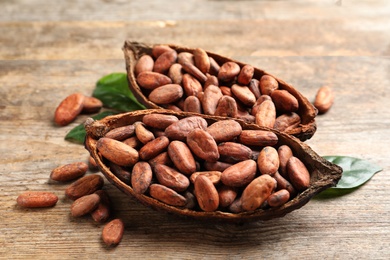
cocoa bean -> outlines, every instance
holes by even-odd
[[[172,80],[167,76],[160,73],[154,72],[145,71],[140,73],[139,73],[136,79],[137,83],[143,88],[148,90],[152,90],[164,85],[168,84],[172,84]]]
[[[183,95],[184,94],[183,89],[180,85],[176,84],[167,84],[162,86],[161,86],[154,89],[152,91],[148,96],[149,100],[155,103],[160,105],[173,103],[179,100]]]
[[[161,136],[147,143],[139,149],[139,158],[145,161],[149,160],[155,157],[161,153],[168,147],[169,143],[169,139],[165,136]]]
[[[153,72],[157,72],[163,74],[167,73],[170,67],[176,62],[177,58],[177,52],[174,50],[170,51],[163,52],[156,60],[155,60],[153,68]]]
[[[130,137],[134,134],[135,130],[135,129],[134,125],[127,125],[129,126],[124,126],[116,128],[111,130],[105,134],[105,137],[108,138],[114,139],[120,141],[124,140]]]
[[[202,171],[200,172],[196,172],[192,173],[190,177],[190,181],[193,183],[195,183],[197,177],[201,175],[204,176],[205,176],[210,179],[211,182],[215,185],[216,185],[220,182],[221,176],[222,173],[219,171]]]
[[[242,85],[248,85],[252,79],[252,78],[254,74],[254,67],[248,64],[243,66],[237,78],[237,82]]]
[[[38,208],[51,207],[55,206],[58,200],[58,198],[55,194],[51,192],[41,191],[28,191],[21,193],[17,198],[17,203],[20,207],[29,208]]]
[[[228,117],[232,117],[234,118],[238,117],[238,111],[237,104],[235,99],[229,96],[228,96],[225,95],[220,98],[215,111],[214,114],[216,116]]]
[[[209,85],[204,91],[204,95],[202,99],[202,108],[204,113],[208,115],[214,115],[219,101],[222,96],[223,96],[221,91],[219,87],[213,85]]]
[[[276,186],[276,180],[269,175],[261,175],[248,184],[244,190],[241,197],[241,206],[244,211],[251,211],[255,210],[261,206],[268,198],[272,193]]]
[[[323,87],[319,88],[316,94],[315,100],[314,100],[313,104],[317,109],[319,114],[323,114],[327,112],[331,107],[333,105],[334,99],[334,94],[332,90],[329,86],[321,86]]]
[[[77,199],[72,203],[70,211],[71,211],[71,215],[74,217],[80,217],[90,213],[96,209],[100,201],[100,196],[94,193],[92,194],[86,195],[81,197]]]
[[[55,123],[60,126],[65,126],[69,124],[75,120],[77,116],[81,113],[83,106],[83,104],[85,97],[83,94],[79,93],[73,93],[65,98],[57,107],[55,111],[54,118]]]
[[[297,127],[301,124],[301,120],[300,116],[296,113],[294,112],[290,112],[292,113],[286,113],[279,116],[275,119],[274,129],[275,129],[282,132],[291,130]]]
[[[272,92],[271,97],[274,103],[276,108],[278,111],[287,112],[294,112],[298,110],[299,106],[298,100],[290,93],[286,90],[276,90]]]
[[[169,205],[181,207],[185,206],[187,203],[187,199],[183,196],[172,189],[160,184],[151,184],[149,188],[149,192],[151,197],[156,199]]]
[[[273,128],[275,123],[276,117],[276,109],[274,104],[272,100],[265,100],[258,106],[256,115],[255,116],[255,120],[257,125],[270,128]]]
[[[180,120],[172,124],[165,129],[165,133],[168,138],[172,140],[176,140],[185,141],[189,132],[190,132],[195,129],[206,129],[207,127],[207,122],[204,118],[197,116],[190,116],[192,117],[187,117]]]
[[[195,172],[196,170],[196,165],[195,160],[191,152],[186,143],[182,142],[183,141],[174,140],[169,144],[168,149],[168,153],[169,157],[177,169],[181,172],[187,175],[189,175]]]
[[[173,84],[182,84],[183,74],[182,70],[182,66],[178,63],[176,63],[172,65],[169,70],[168,73],[169,78],[171,78]]]
[[[118,245],[121,241],[123,236],[124,230],[124,224],[122,220],[120,219],[114,219],[105,225],[102,232],[102,239],[104,243],[108,246],[114,246]]]
[[[200,101],[198,97],[194,96],[190,96],[186,98],[184,102],[184,106],[183,111],[188,112],[197,113],[201,114],[202,112],[202,106]]]
[[[277,207],[281,206],[286,203],[289,199],[290,198],[290,194],[286,189],[282,189],[270,195],[267,200],[268,205],[272,207]]]
[[[287,163],[289,159],[293,156],[293,153],[290,147],[286,145],[281,145],[278,149],[279,163],[280,161],[279,167],[279,171],[280,173],[283,177],[288,179],[287,167]]]
[[[205,74],[209,72],[210,68],[210,60],[206,51],[200,48],[196,48],[193,52],[194,58],[195,66],[199,68],[199,70]]]
[[[149,71],[149,72],[153,71],[154,63],[154,62],[153,58],[149,55],[142,55],[138,60],[135,66],[134,71],[136,76],[137,76],[142,72]]]
[[[239,136],[238,138],[240,143],[245,144],[243,145],[264,146],[271,146],[275,145],[278,141],[278,138],[275,133],[267,131],[259,130],[243,130]]]
[[[111,161],[121,166],[132,166],[138,161],[139,157],[138,151],[122,142],[112,139],[103,137],[98,140],[96,146],[101,155]]]
[[[175,116],[171,115],[159,114],[148,114],[143,117],[142,122],[146,125],[155,128],[159,129],[164,130],[170,125],[180,120]]]
[[[246,106],[251,107],[255,104],[256,100],[256,98],[255,96],[250,89],[246,86],[242,86],[237,84],[233,84],[231,88],[231,90],[234,96]]]
[[[240,72],[240,67],[237,63],[230,61],[223,63],[219,70],[218,75],[218,79],[223,82],[229,82],[235,79],[235,78]]]
[[[185,175],[170,167],[165,165],[157,164],[159,165],[155,165],[154,170],[155,175],[159,183],[178,192],[182,192],[186,190],[190,184],[189,180]]]
[[[277,150],[274,147],[270,146],[266,146],[261,150],[259,155],[257,161],[258,168],[261,174],[267,174],[272,176],[273,175],[278,171],[279,167],[279,158]]]
[[[288,161],[287,166],[287,170],[290,182],[298,191],[302,191],[306,189],[310,186],[310,174],[306,167],[302,162],[301,160],[296,157],[292,156]]]
[[[75,162],[57,167],[51,171],[50,177],[51,179],[56,181],[65,182],[76,179],[83,176],[87,171],[88,169],[88,164],[87,164],[83,162]]]
[[[206,131],[210,134],[217,143],[224,142],[232,141],[235,138],[240,135],[242,131],[242,127],[241,126],[237,121],[231,120],[222,120],[214,123],[207,127]]]
[[[251,159],[252,155],[252,150],[248,147],[242,144],[233,142],[225,142],[218,144],[218,150],[220,157],[220,161],[230,163],[235,163],[246,160]]]
[[[131,177],[131,185],[135,193],[140,194],[142,194],[146,192],[150,185],[151,184],[153,175],[151,167],[147,162],[137,162],[133,167]]]
[[[103,179],[100,175],[94,174],[92,175],[88,175],[81,178],[77,180],[68,186],[65,190],[65,195],[69,198],[73,200],[75,200],[83,196],[91,194],[98,190],[102,188],[104,184],[104,180]]]
[[[214,185],[208,177],[201,175],[199,175],[196,179],[194,183],[195,192],[195,196],[200,207],[203,211],[209,212],[214,211],[218,208],[219,204],[219,196],[217,191]]]
[[[195,155],[196,156],[206,161],[217,161],[219,158],[218,146],[212,136],[206,131],[202,129],[195,129],[189,133],[186,140],[187,144],[190,149]]]
[[[262,95],[267,95],[271,96],[272,92],[280,87],[279,86],[279,85],[275,78],[269,75],[263,75],[260,79],[260,90]]]
[[[256,163],[254,160],[248,160],[242,161],[235,164],[231,166],[222,172],[221,179],[222,183],[228,186],[235,187],[242,187],[249,184],[255,177],[257,168]]]

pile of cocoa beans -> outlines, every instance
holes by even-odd
[[[235,213],[255,210],[259,208],[279,207],[310,186],[310,173],[301,160],[296,157],[288,146],[278,144],[278,137],[274,132],[267,130],[245,130],[237,121],[230,119],[220,120],[210,124],[201,116],[192,115],[181,119],[172,114],[152,113],[143,115],[142,120],[110,130],[96,141],[97,152],[103,161],[120,180],[132,187],[135,193],[149,196],[164,203],[172,206],[206,212],[219,211]]]
[[[142,92],[150,101],[164,108],[176,111],[194,112],[209,115],[237,118],[241,119],[248,123],[253,123],[282,131],[297,127],[301,122],[301,118],[298,112],[300,105],[298,100],[293,94],[279,86],[279,82],[271,75],[265,74],[258,78],[254,76],[254,67],[250,65],[241,66],[232,60],[219,64],[201,48],[194,49],[193,53],[184,51],[178,52],[167,45],[154,45],[151,55],[145,54],[140,57],[134,67],[134,74]]]
[[[102,233],[102,239],[105,244],[109,246],[114,246],[120,243],[124,230],[124,224],[122,220],[118,218],[110,220],[111,214],[111,201],[107,192],[103,189],[104,180],[100,174],[86,174],[88,170],[95,171],[97,167],[93,158],[89,157],[89,164],[82,162],[76,162],[59,166],[51,171],[50,180],[59,183],[66,183],[71,182],[65,190],[65,196],[72,201],[70,208],[71,216],[77,218],[89,215],[94,221],[101,224],[105,223]],[[27,191],[20,194],[17,198],[17,203],[20,207],[29,208],[43,208],[52,207],[56,205],[58,201],[58,197],[55,193],[48,191]]]

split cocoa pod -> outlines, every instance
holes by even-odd
[[[341,177],[341,168],[325,160],[314,152],[310,147],[295,137],[272,129],[244,123],[242,120],[161,109],[148,109],[110,116],[98,121],[87,119],[85,123],[86,135],[85,146],[95,160],[101,171],[109,181],[126,194],[154,209],[198,219],[231,222],[244,222],[254,220],[266,220],[282,216],[305,205],[314,195],[336,184]]]
[[[258,68],[204,50],[200,48],[190,48],[173,45],[156,44],[151,46],[137,42],[126,41],[123,48],[126,64],[129,87],[135,96],[145,107],[150,109],[163,108],[171,110],[198,113],[202,114],[236,118],[248,123],[253,123],[293,135],[303,141],[310,138],[316,132],[316,124],[315,119],[317,111],[310,101],[291,85],[276,77]]]

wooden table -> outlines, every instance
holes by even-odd
[[[390,86],[390,5],[387,0],[363,1],[332,0],[316,1],[207,1],[203,0],[171,1],[110,0],[104,1],[0,1],[0,38],[0,259],[155,259],[159,258],[196,259],[390,259],[390,253],[390,176],[390,129],[389,96]],[[87,116],[81,116],[73,123],[65,127],[56,127],[53,122],[54,110],[63,98],[77,90],[90,96],[99,77],[114,72],[125,72],[125,67],[121,47],[126,39],[150,43],[170,43],[203,48],[259,67],[291,83],[312,101],[319,86],[330,85],[336,94],[335,103],[329,113],[317,117],[318,127],[317,134],[307,142],[319,155],[344,155],[358,157],[379,165],[384,169],[361,188],[345,196],[327,200],[314,199],[301,209],[279,219],[242,225],[214,224],[180,218],[148,209],[127,197],[108,183],[104,186],[113,200],[115,216],[123,219],[126,225],[125,233],[121,244],[115,248],[106,248],[100,238],[103,226],[88,218],[72,218],[69,213],[70,201],[63,196],[67,184],[57,184],[49,180],[50,170],[62,164],[87,160],[88,155],[83,146],[67,142],[63,138],[72,128],[85,120]],[[17,195],[26,190],[46,190],[54,192],[61,198],[54,208],[36,210],[19,208],[16,204]]]

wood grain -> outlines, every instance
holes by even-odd
[[[0,151],[0,259],[39,259],[110,258],[153,259],[157,258],[182,259],[302,259],[390,259],[390,236],[389,171],[390,115],[388,111],[390,68],[389,3],[383,0],[369,1],[298,1],[171,1],[167,5],[157,1],[71,1],[67,4],[40,0],[27,1],[1,1],[0,38]],[[121,48],[125,39],[149,42],[165,42],[204,48],[261,68],[291,83],[312,101],[319,87],[326,84],[332,87],[336,95],[335,104],[327,114],[317,117],[318,131],[307,143],[320,155],[343,155],[359,157],[381,166],[383,170],[360,188],[344,196],[333,199],[314,199],[301,209],[275,220],[238,225],[207,223],[182,218],[151,210],[132,200],[107,183],[105,187],[113,201],[115,217],[122,217],[127,227],[121,244],[115,248],[106,248],[100,238],[103,226],[86,217],[73,219],[70,214],[71,201],[65,198],[64,191],[68,184],[59,184],[49,180],[51,170],[61,164],[87,160],[88,155],[84,147],[64,140],[65,134],[89,116],[83,115],[67,127],[56,127],[53,122],[54,109],[64,97],[76,91],[91,94],[98,79],[111,72],[126,72]],[[21,209],[16,204],[17,195],[26,190],[46,190],[55,192],[60,198],[55,207],[47,209]]]

